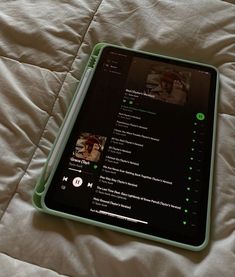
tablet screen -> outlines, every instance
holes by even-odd
[[[45,203],[48,208],[154,236],[196,246],[202,244],[205,238],[211,163],[216,81],[216,71],[210,67],[132,51],[109,46],[103,49],[86,96],[58,166],[45,197]]]

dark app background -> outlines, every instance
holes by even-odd
[[[198,244],[202,242],[205,231],[209,180],[213,122],[215,73],[210,69],[177,61],[172,61],[162,58],[151,57],[123,50],[111,48],[104,49],[86,97],[70,137],[59,165],[45,199],[47,206],[62,211],[154,235],[187,243]]]

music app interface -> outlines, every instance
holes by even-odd
[[[201,239],[200,234],[204,232],[206,215],[212,138],[213,112],[213,100],[209,96],[211,88],[212,73],[199,66],[190,66],[186,63],[166,60],[162,58],[155,58],[109,47],[104,49],[91,84],[56,173],[53,178],[46,200],[48,206],[52,204],[61,210],[100,221],[158,236],[194,243]]]

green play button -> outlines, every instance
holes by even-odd
[[[202,113],[197,113],[196,116],[197,119],[201,121],[205,119],[205,115]]]

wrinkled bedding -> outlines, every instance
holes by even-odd
[[[19,0],[11,1],[1,0],[0,5],[0,276],[90,276],[114,277],[119,276],[201,276],[235,276],[235,5],[234,1],[205,0],[201,1],[145,0],[87,0],[35,1]],[[192,252],[122,234],[96,227],[51,216],[39,212],[32,206],[32,196],[35,185],[60,127],[92,49],[97,42],[107,42],[141,50],[148,51],[211,64],[218,68],[220,75],[220,90],[218,110],[218,125],[215,161],[215,172],[213,188],[211,238],[207,248],[200,252]]]

